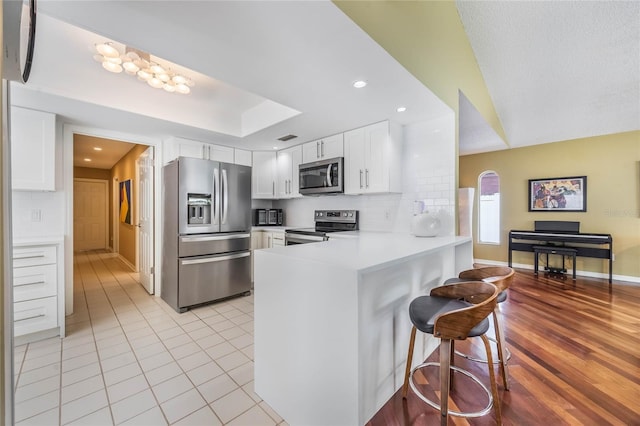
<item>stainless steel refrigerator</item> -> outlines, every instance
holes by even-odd
[[[186,157],[180,157],[163,167],[163,251],[161,296],[175,311],[184,312],[190,307],[249,292],[251,287],[250,229],[251,225],[251,167]]]

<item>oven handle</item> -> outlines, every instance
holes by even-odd
[[[327,241],[327,237],[316,236],[306,235],[304,236],[285,233],[285,245],[288,245],[289,241],[300,244],[306,243],[317,242]]]
[[[181,265],[188,265],[219,262],[221,261],[230,260],[246,257],[252,254],[249,252],[244,252],[244,253],[222,256],[206,258],[191,259],[185,260],[181,260]]]
[[[215,241],[250,238],[251,235],[248,232],[243,234],[222,235],[210,236],[186,236],[180,237],[180,242],[194,242]]]

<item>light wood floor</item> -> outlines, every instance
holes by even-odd
[[[497,377],[504,425],[640,425],[640,286],[614,282],[611,293],[607,280],[580,278],[574,283],[570,280],[551,279],[542,275],[536,278],[531,271],[518,271],[506,302],[500,304],[507,343],[513,355],[509,363],[511,390],[506,393]],[[408,399],[403,403],[399,391],[371,420],[366,426],[413,425],[439,425],[439,413],[422,402],[410,390]],[[478,408],[482,402],[476,388],[461,379],[455,378],[456,386],[450,403],[457,403],[460,408]],[[456,356],[456,364],[473,372],[488,386],[487,365],[470,362]],[[495,425],[493,412],[485,417],[467,420],[459,417],[450,417],[449,424]],[[469,340],[458,344],[455,348],[480,352],[481,347]],[[425,378],[437,389],[439,385],[436,371],[433,377]],[[429,359],[437,361],[438,355],[433,353]]]

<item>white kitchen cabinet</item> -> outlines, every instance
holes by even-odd
[[[402,129],[399,125],[385,121],[349,131],[344,133],[345,194],[383,193],[396,192],[401,192]]]
[[[10,114],[11,165],[13,190],[50,191],[55,191],[55,136],[56,118],[54,114],[28,109],[16,107],[11,107]]]
[[[252,155],[251,151],[244,150],[238,149],[234,149],[234,164],[249,166],[252,166]]]
[[[235,154],[234,148],[206,143],[182,138],[172,137],[165,141],[166,163],[180,157],[187,157],[205,159],[230,163],[234,163]]]
[[[323,138],[316,141],[306,143],[302,145],[303,155],[303,163],[307,163],[332,158],[341,157],[344,155],[343,138],[343,134],[341,133],[335,135]]]
[[[262,248],[272,248],[278,246],[285,246],[285,231],[264,231],[263,233]]]
[[[58,335],[64,337],[64,281],[63,266],[61,257],[62,247],[62,241],[54,244],[46,242],[41,244],[33,243],[13,247],[14,336],[19,344],[30,342]]]
[[[252,172],[252,199],[272,199],[276,198],[277,160],[276,152],[264,151],[253,151]]]
[[[302,147],[298,145],[288,149],[282,150],[277,153],[277,183],[276,187],[277,191],[277,197],[280,199],[292,198],[301,196],[299,192],[299,166],[302,161]]]

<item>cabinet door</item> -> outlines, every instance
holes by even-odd
[[[391,160],[388,154],[388,149],[389,127],[388,122],[383,122],[364,127],[364,137],[365,143],[364,148],[365,170],[365,186],[366,192],[389,192],[389,163]]]
[[[179,157],[201,158],[200,159],[206,158],[205,153],[205,144],[191,140],[172,137],[166,140],[164,144],[166,153],[165,162],[167,163]]]
[[[276,152],[267,152],[257,151],[253,153],[252,182],[252,198],[257,199],[271,199],[275,198],[276,190]]]
[[[290,197],[299,197],[303,196],[299,193],[299,166],[302,162],[302,146],[295,146],[290,149],[292,164],[292,177],[289,185],[290,187]]]
[[[343,133],[342,133],[328,137],[322,139],[320,145],[320,153],[322,159],[328,159],[332,158],[341,157],[344,155],[343,140]]]
[[[238,149],[234,149],[234,163],[239,165],[243,165],[251,167],[252,165],[252,155],[251,151],[244,150]]]
[[[262,241],[262,247],[265,248],[272,248],[273,246],[273,237],[272,232],[265,232],[267,231],[263,232]]]
[[[11,157],[12,189],[20,190],[55,191],[55,114],[16,107],[12,107],[10,113]]]
[[[205,144],[205,149],[206,159],[228,163],[234,163],[234,149],[229,147],[222,146]]]
[[[275,232],[271,232],[272,237],[271,241],[272,243],[272,247],[280,246],[284,246],[285,244],[285,237],[284,232],[274,231]]]
[[[277,182],[276,186],[277,190],[277,198],[283,199],[286,198],[290,198],[292,175],[292,156],[290,150],[282,150],[277,153]]]
[[[345,173],[344,171],[345,181],[345,194],[360,194],[365,192],[365,132],[363,128],[359,128],[344,133],[344,149],[345,153],[344,157]]]
[[[320,150],[321,140],[316,140],[318,141],[309,142],[302,145],[302,151],[303,163],[307,163],[317,161],[321,158],[320,155]]]

